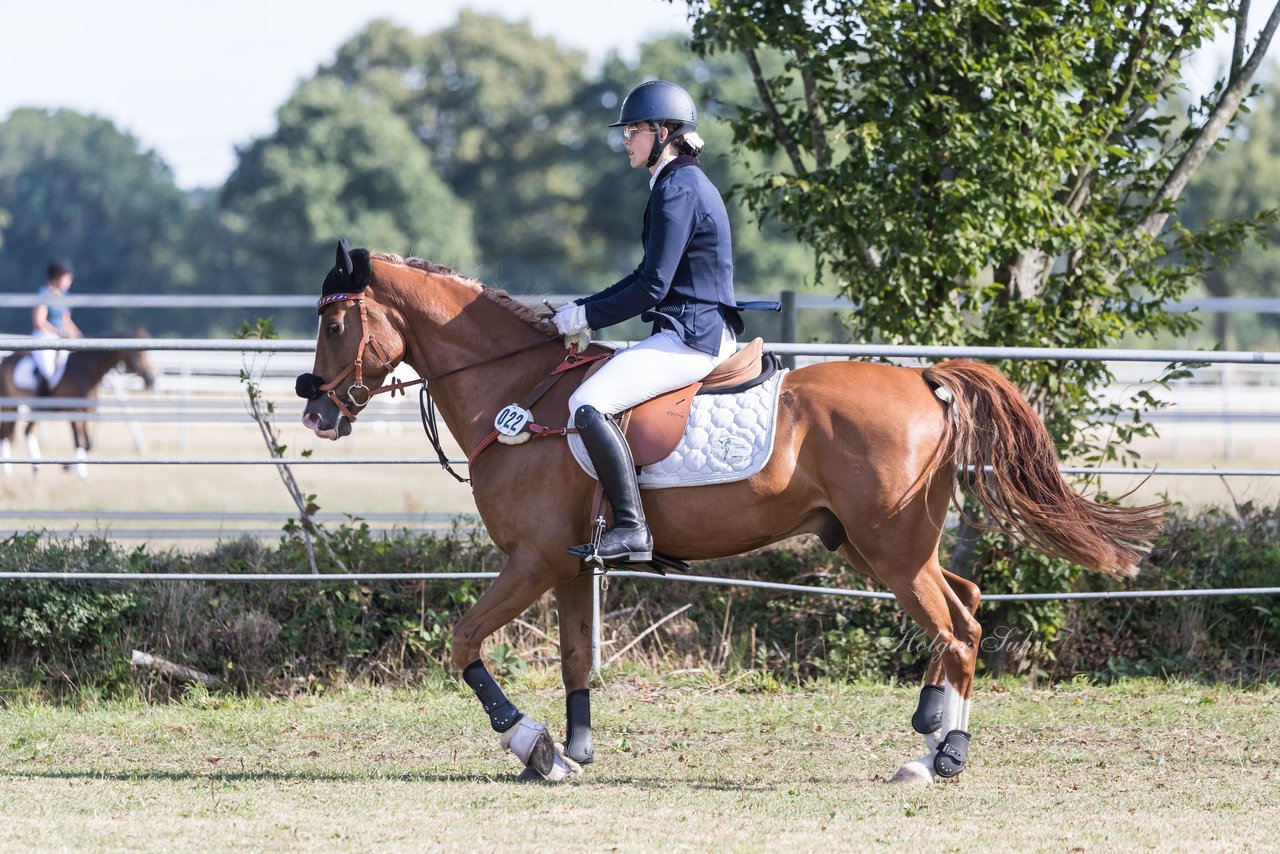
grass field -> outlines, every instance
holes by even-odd
[[[409,691],[350,689],[316,697],[274,700],[194,696],[174,705],[90,704],[79,710],[12,703],[0,713],[0,845],[3,849],[628,851],[709,850],[1274,850],[1280,847],[1280,778],[1274,747],[1280,740],[1279,692],[1147,682],[1034,690],[1016,683],[981,683],[975,703],[970,768],[957,780],[925,789],[901,788],[880,781],[921,747],[907,725],[917,690],[907,687],[830,685],[770,692],[738,692],[749,679],[732,685],[676,675],[615,681],[593,692],[598,761],[580,778],[558,787],[514,783],[515,761],[502,751],[475,701],[451,684]],[[537,671],[510,691],[525,711],[563,727],[563,699],[550,673]]]

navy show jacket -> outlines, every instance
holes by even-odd
[[[680,155],[662,169],[649,196],[642,234],[644,255],[637,269],[610,287],[575,302],[585,306],[586,319],[591,328],[601,329],[638,316],[654,323],[654,333],[665,327],[676,331],[687,346],[712,355],[718,353],[725,324],[737,335],[744,331],[734,290],[730,226],[722,197],[691,156]]]

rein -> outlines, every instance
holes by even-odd
[[[366,347],[381,361],[380,366],[388,375],[396,366],[369,329],[368,315],[364,297],[362,293],[335,293],[321,298],[317,303],[318,312],[331,303],[346,300],[355,300],[360,312],[361,336],[354,360],[332,380],[325,382],[315,374],[303,374],[296,379],[295,390],[299,397],[311,400],[326,395],[343,416],[353,423],[375,395],[388,392],[405,394],[408,387],[420,384],[420,411],[425,432],[443,468],[460,483],[471,484],[471,479],[460,476],[451,466],[441,444],[436,418],[436,408],[427,383],[450,375],[505,359],[545,345],[552,340],[539,341],[487,359],[410,381],[394,381],[371,390],[363,381],[363,364]],[[579,356],[576,342],[565,357],[518,405],[526,409],[539,399],[568,371],[613,356],[609,353]],[[499,432],[495,429],[467,456],[469,466],[481,452],[498,438]],[[572,428],[549,429],[531,423],[530,428],[535,436],[567,435]],[[354,380],[346,391],[346,402],[335,392],[340,383],[354,372]],[[364,401],[358,401],[351,393],[357,389],[364,390]]]
[[[439,462],[443,469],[459,483],[471,484],[471,478],[459,475],[452,467],[443,449],[439,435],[434,400],[424,383],[420,391],[420,413],[425,434],[437,454]]]
[[[544,345],[547,341],[539,341],[503,354],[436,374],[407,381],[396,380],[372,390],[363,382],[363,369],[364,353],[367,347],[381,361],[380,366],[384,372],[390,373],[396,366],[369,329],[366,304],[363,295],[358,293],[336,293],[321,298],[317,303],[318,311],[335,301],[354,300],[360,310],[361,337],[354,360],[329,383],[314,374],[302,374],[297,379],[295,390],[299,397],[314,399],[323,395],[328,397],[343,416],[353,423],[375,395],[388,392],[405,394],[408,387],[421,384],[425,393],[427,383],[449,375],[504,359]],[[354,380],[347,390],[345,403],[335,389],[354,371]],[[357,389],[364,390],[363,400],[358,400],[353,394]]]
[[[612,352],[583,356],[578,355],[575,342],[562,362],[545,377],[523,398],[514,405],[526,411],[549,390],[566,372],[594,362],[611,358]],[[577,431],[567,426],[563,428],[548,428],[532,422],[526,426],[534,438],[564,436]],[[501,435],[496,427],[473,450],[468,456],[468,465],[472,465],[475,459]]]

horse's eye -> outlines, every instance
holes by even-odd
[[[342,331],[343,325],[339,322],[333,322],[327,325],[326,332],[333,337],[339,335]]]

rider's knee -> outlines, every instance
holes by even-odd
[[[574,424],[575,428],[580,430],[589,427],[603,419],[605,417],[595,407],[589,404],[584,404],[574,408]]]

